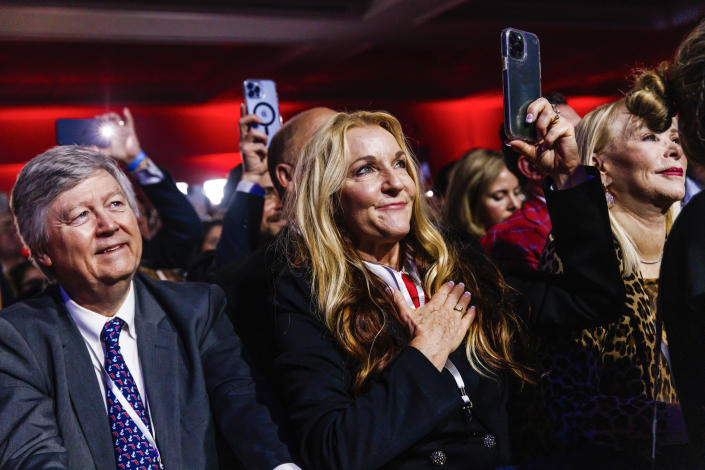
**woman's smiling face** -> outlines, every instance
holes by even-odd
[[[340,195],[342,210],[345,226],[357,250],[368,251],[380,246],[397,243],[408,234],[416,191],[415,183],[407,170],[408,158],[392,134],[379,126],[371,125],[349,129],[346,137],[348,150],[347,154],[348,170]]]

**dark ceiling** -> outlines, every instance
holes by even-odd
[[[231,0],[73,1],[0,1],[0,106],[127,103],[140,104],[185,104],[229,100],[240,96],[243,78],[274,78],[282,100],[362,100],[391,99],[414,100],[452,98],[499,90],[501,86],[499,63],[499,31],[509,25],[537,33],[541,41],[544,89],[559,89],[568,95],[611,95],[625,86],[629,69],[639,65],[651,65],[669,57],[684,35],[705,13],[705,2],[698,0],[657,1],[651,0],[608,1],[568,0],[527,1],[401,0]]]

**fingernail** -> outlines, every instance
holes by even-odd
[[[470,312],[474,315],[476,312],[476,308],[475,306],[471,306],[469,310],[469,312]]]
[[[452,281],[449,281],[450,288],[451,287],[452,287],[456,284]]]
[[[460,282],[458,285],[458,286],[463,287],[465,286],[463,282]]]
[[[470,295],[472,294],[468,291],[465,291],[463,295],[463,296],[468,297],[472,296]]]
[[[531,113],[527,113],[525,120],[528,124],[529,123],[533,122],[534,119],[534,115]]]
[[[391,287],[387,286],[385,289],[386,292],[390,295],[394,294],[393,293],[393,291]]]

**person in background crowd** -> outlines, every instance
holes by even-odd
[[[539,260],[551,229],[551,225],[542,187],[543,175],[534,169],[527,157],[517,152],[510,146],[506,144],[507,139],[502,125],[499,132],[503,143],[502,149],[505,163],[510,171],[518,178],[526,198],[521,208],[502,222],[492,227],[479,241],[495,262],[505,273],[530,271],[538,269]],[[562,117],[575,126],[579,123],[580,118],[574,110],[566,104],[565,98],[559,94],[555,93],[545,96],[555,107]]]
[[[200,253],[212,250],[215,250],[221,237],[223,224],[222,220],[216,219],[215,220],[203,221],[202,228],[203,236],[199,248]]]
[[[663,112],[668,103],[663,82],[654,74],[640,75],[625,98],[597,108],[586,115],[575,130],[583,164],[594,166],[600,171],[627,298],[626,304],[615,312],[615,321],[558,338],[550,338],[546,347],[542,378],[546,406],[560,436],[571,448],[622,458],[636,464],[651,454],[653,448],[663,451],[669,446],[683,443],[685,430],[668,360],[668,343],[662,336],[662,327],[655,317],[659,269],[665,239],[680,208],[680,201],[683,197],[686,162],[679,140],[677,123],[671,114]],[[549,241],[545,249],[546,269],[558,273],[564,269],[555,253],[555,244]]]
[[[286,430],[286,421],[278,390],[271,387],[271,362],[273,358],[274,314],[272,302],[274,277],[282,262],[270,242],[258,244],[258,248],[242,259],[233,262],[217,273],[214,280],[226,293],[228,301],[228,313],[236,331],[243,340],[245,357],[250,364],[257,383],[258,398],[269,407],[274,420],[279,426],[280,436],[284,442],[289,443],[291,439]],[[299,156],[301,148],[307,140],[335,111],[325,108],[312,108],[289,119],[272,138],[268,154],[269,173],[262,178],[269,181],[274,178],[282,196],[289,189],[293,169]],[[278,231],[286,221],[281,215],[278,193],[276,206],[265,200],[260,210],[262,225],[268,224]],[[267,221],[268,215],[277,219]],[[275,210],[269,213],[268,206]]]
[[[268,375],[273,352],[271,345],[273,334],[273,315],[271,302],[272,284],[278,262],[276,254],[269,250],[269,243],[264,243],[247,256],[230,264],[217,275],[216,281],[224,290],[228,297],[229,313],[236,330],[243,340],[247,352],[257,370]],[[272,240],[286,222],[286,218],[282,216],[281,204],[279,195],[284,196],[290,185],[293,169],[299,157],[301,149],[310,137],[335,112],[327,108],[315,108],[305,111],[288,120],[273,137],[269,149],[267,165],[269,172],[261,177],[261,181],[270,182],[272,177],[276,179],[274,195],[267,191],[261,213],[262,227],[269,226],[272,236],[267,241]],[[250,158],[249,153],[253,150],[265,151],[264,145],[243,146],[243,158]],[[243,117],[241,129],[247,131],[247,124],[257,116],[252,115]]]
[[[3,274],[9,271],[14,266],[26,260],[22,253],[22,244],[13,221],[12,214],[10,209],[9,202],[6,195],[2,194],[0,197],[0,263]]]
[[[659,314],[664,323],[675,382],[687,427],[691,455],[698,464],[692,468],[705,468],[705,360],[705,269],[705,193],[701,192],[693,197],[676,220],[665,245],[660,275],[659,302]],[[673,100],[667,112],[678,116],[679,133],[684,151],[690,162],[694,162],[699,170],[705,165],[705,20],[699,23],[680,45],[670,66],[662,68],[656,72],[667,83],[667,94]]]
[[[281,202],[272,182],[267,166],[267,135],[255,129],[253,125],[260,122],[260,118],[254,114],[246,114],[245,104],[241,104],[241,117],[238,122],[240,135],[238,147],[243,161],[229,173],[227,184],[228,189],[221,206],[225,209],[217,244],[213,250],[199,252],[194,258],[188,271],[187,280],[214,282],[217,271],[240,261],[258,248],[266,246],[277,234],[285,222],[281,214]]]
[[[478,239],[492,227],[504,220],[521,207],[523,199],[518,179],[507,169],[500,153],[486,149],[475,149],[466,153],[455,165],[450,177],[443,210],[443,221],[447,229]]]
[[[113,160],[88,147],[65,146],[53,148],[31,160],[20,172],[12,194],[12,206],[22,238],[44,272],[59,284],[41,298],[16,304],[0,312],[0,465],[4,470],[89,468],[158,470],[164,468],[203,469],[232,468],[216,451],[216,428],[247,469],[297,469],[279,440],[266,408],[255,402],[255,392],[248,368],[240,354],[240,343],[225,315],[225,298],[217,285],[153,281],[138,272],[143,245],[135,215],[136,206],[132,185]]]
[[[150,271],[150,275],[163,279],[165,274],[160,275],[160,270],[171,269],[183,270],[188,268],[189,254],[193,251],[201,237],[201,222],[196,212],[186,198],[178,189],[169,174],[158,167],[145,153],[141,147],[135,127],[133,118],[128,108],[123,108],[124,117],[114,113],[108,113],[97,117],[114,125],[114,133],[110,140],[110,146],[99,151],[117,161],[121,162],[138,183],[141,190],[149,199],[159,216],[162,225],[155,234],[142,232],[143,239],[142,266]]]
[[[284,209],[290,220],[287,236],[279,239],[290,263],[276,281],[277,356],[274,369],[303,464],[309,469],[418,468],[430,465],[451,468],[493,468],[513,461],[506,406],[511,386],[532,376],[520,359],[522,329],[515,313],[522,313],[527,323],[535,325],[571,323],[591,317],[597,307],[615,308],[623,302],[609,225],[596,172],[580,166],[572,126],[560,119],[544,99],[529,106],[549,144],[537,161],[552,171],[558,189],[547,194],[566,256],[569,276],[534,284],[522,301],[481,250],[462,251],[445,240],[429,219],[415,163],[407,147],[399,122],[388,113],[337,113],[305,145]],[[594,291],[581,284],[585,269],[602,271],[598,277],[612,281]],[[549,311],[560,305],[573,305],[573,310],[559,318]],[[591,266],[571,263],[589,253]]]
[[[8,273],[9,278],[17,295],[16,301],[20,301],[42,295],[48,284],[48,281],[45,275],[35,265],[32,261],[26,260],[12,267]]]
[[[432,195],[427,198],[430,209],[436,218],[440,220],[442,217],[443,209],[445,202],[445,197],[452,172],[458,160],[454,160],[444,165],[436,174],[433,180],[432,189]]]
[[[263,246],[276,235],[283,225],[279,196],[275,190],[268,169],[267,135],[263,132],[255,129],[254,125],[262,121],[256,114],[246,114],[246,106],[241,102],[241,117],[238,122],[240,135],[239,150],[242,157],[242,175],[235,187],[235,191],[231,194],[229,204],[223,220],[223,235],[218,243],[214,266],[220,269],[245,257],[259,246]]]
[[[2,271],[2,276],[0,276],[0,308],[10,305],[15,301],[18,293],[14,285],[9,278],[9,271],[15,266],[27,260],[22,254],[22,245],[13,220],[7,196],[3,192],[0,196],[0,268]]]

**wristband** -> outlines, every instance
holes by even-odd
[[[133,162],[128,165],[127,168],[128,171],[132,171],[136,169],[142,162],[147,157],[144,151],[140,150],[139,154],[136,157],[133,161]]]
[[[265,190],[259,184],[247,181],[243,181],[241,180],[236,187],[236,191],[246,193],[253,194],[261,197],[265,197]]]

